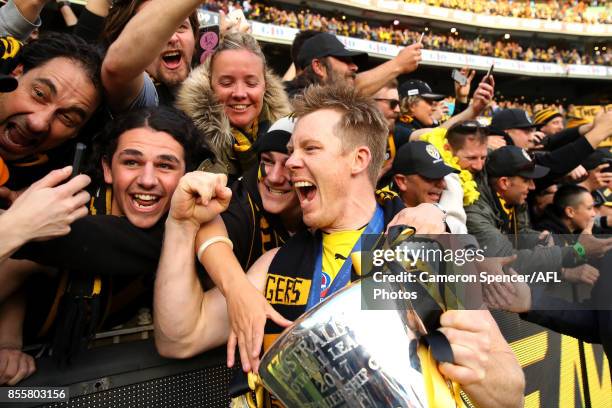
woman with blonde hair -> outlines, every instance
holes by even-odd
[[[290,113],[290,105],[280,79],[267,68],[265,57],[258,43],[249,33],[230,33],[223,36],[217,49],[203,64],[192,72],[181,88],[177,96],[177,106],[189,115],[214,148],[218,160],[231,180],[238,177],[256,163],[256,155],[252,148],[259,135],[266,132],[271,123]]]

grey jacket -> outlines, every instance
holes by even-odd
[[[16,6],[13,0],[9,0],[7,4],[0,8],[0,36],[12,36],[23,42],[27,39],[32,31],[41,26],[41,21],[38,17],[36,22],[32,23],[25,19]]]
[[[488,257],[503,257],[517,254],[517,259],[512,266],[519,273],[528,274],[533,272],[560,271],[562,267],[572,267],[577,265],[573,247],[554,246],[548,247],[538,245],[538,238],[539,232],[530,228],[529,218],[526,205],[515,210],[517,220],[515,229],[510,223],[500,205],[484,174],[476,178],[480,195],[479,199],[473,204],[466,208],[468,234],[474,235]]]

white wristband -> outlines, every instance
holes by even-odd
[[[215,243],[220,242],[226,243],[233,251],[233,244],[231,240],[227,237],[223,236],[215,236],[211,238],[202,243],[198,249],[197,254],[197,258],[199,261],[201,257],[205,250],[210,246]]]

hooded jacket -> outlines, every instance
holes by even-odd
[[[240,161],[252,164],[256,163],[256,153],[251,149],[245,153],[245,157],[240,160],[233,147],[236,142],[233,133],[233,129],[224,111],[224,106],[216,98],[210,82],[209,64],[205,63],[193,70],[178,92],[176,106],[185,112],[190,117],[212,147],[218,162],[225,166],[227,174],[236,178],[250,168],[242,165]],[[266,131],[270,124],[290,113],[290,104],[280,79],[267,68],[264,76],[266,85],[262,109],[258,119],[259,123],[258,135]]]
[[[517,258],[512,267],[520,273],[527,274],[537,271],[561,271],[561,267],[573,267],[578,264],[572,247],[548,246],[539,246],[537,239],[539,232],[530,228],[528,215],[525,206],[515,208],[516,224],[511,223],[501,206],[501,204],[489,184],[486,176],[481,175],[477,180],[480,197],[475,203],[465,208],[466,212],[468,233],[474,235],[481,247],[487,247],[486,255],[492,257],[505,257],[517,253]]]

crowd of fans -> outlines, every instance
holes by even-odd
[[[227,344],[228,367],[239,357],[243,372],[258,372],[261,352],[295,320],[350,283],[363,278],[355,252],[371,250],[360,236],[395,231],[383,244],[394,247],[420,233],[450,238],[446,233],[472,235],[462,254],[482,248],[483,259],[465,266],[489,276],[529,275],[541,270],[558,272],[568,290],[579,284],[594,291],[574,316],[555,312],[578,309],[571,299],[551,299],[519,280],[484,286],[473,310],[451,310],[453,305],[465,305],[453,286],[423,285],[422,304],[436,312],[421,322],[416,313],[405,326],[419,335],[436,330],[449,341],[434,340],[451,359],[438,365],[425,345],[411,340],[406,370],[418,370],[438,385],[430,400],[456,402],[458,388],[478,407],[522,407],[526,380],[518,360],[489,310],[482,306],[519,313],[522,318],[610,349],[608,274],[612,238],[603,238],[612,224],[611,163],[612,111],[570,128],[556,107],[537,106],[532,119],[524,110],[493,105],[495,75],[476,79],[476,72],[463,67],[464,83],[455,82],[453,113],[425,81],[416,79],[424,45],[418,42],[405,47],[394,58],[366,71],[368,53],[347,50],[334,34],[303,30],[295,37],[290,54],[294,71],[281,80],[267,65],[264,53],[242,16],[222,16],[218,34],[210,31],[198,41],[197,11],[202,0],[136,0],[117,2],[90,0],[69,33],[44,33],[32,40],[45,0],[10,0],[0,8],[0,75],[0,385],[15,385],[37,371],[37,358],[48,358],[38,369],[61,366],[60,384],[70,381],[74,358],[101,346],[95,332],[112,330],[113,343],[138,342],[131,350],[183,360]],[[349,330],[331,323],[313,341],[329,348],[334,334],[348,341],[334,344],[330,356],[341,358],[358,347]],[[123,374],[121,356],[112,353],[102,362]],[[412,263],[433,273],[447,269],[426,260]],[[373,397],[372,406],[388,403],[393,391]],[[99,378],[107,376],[85,358],[87,372]],[[491,124],[485,128],[477,120],[492,109]],[[201,60],[195,57],[198,42],[210,52]],[[244,383],[260,388],[258,379],[245,376]],[[155,338],[155,350],[141,342],[149,336]],[[362,353],[349,365],[364,362]],[[366,359],[371,368],[381,361]],[[345,388],[355,385],[352,374]],[[323,364],[328,356],[314,356]],[[24,350],[25,343],[40,347]]]
[[[508,59],[554,63],[608,65],[612,64],[612,50],[607,47],[591,52],[580,52],[576,48],[564,49],[552,45],[547,48],[541,48],[522,45],[515,41],[503,40],[490,40],[480,37],[468,39],[452,33],[447,34],[435,33],[429,30],[423,39],[423,45],[428,49],[488,56]],[[375,41],[404,46],[412,44],[420,38],[421,32],[382,26],[370,26],[367,21],[356,20],[351,17],[342,17],[326,16],[310,10],[301,10],[297,12],[257,3],[249,3],[244,13],[250,18],[257,21],[296,28],[301,30],[308,29]],[[204,6],[215,10],[222,9],[230,10],[243,7],[239,2],[228,2],[208,3]]]
[[[424,3],[432,6],[464,10],[480,14],[495,15],[523,18],[532,18],[582,23],[612,23],[612,19],[609,2],[597,0],[587,1],[565,0],[523,1],[501,0],[503,1],[481,0],[470,1],[466,0],[403,0],[409,3]],[[585,13],[589,7],[602,7],[591,13]]]

